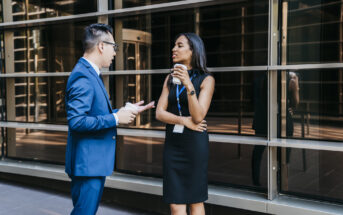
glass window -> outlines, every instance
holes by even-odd
[[[1,0],[0,2],[0,23],[4,22],[3,21],[3,5]]]
[[[240,144],[234,144],[214,142],[209,143],[210,148],[208,174],[210,183],[228,185],[254,188],[261,191],[267,191],[267,151],[265,146],[256,146]]]
[[[280,72],[283,90],[281,102],[281,136],[290,138],[328,140],[339,141],[343,140],[342,128],[343,118],[343,69],[317,69],[315,70],[302,70],[286,72]]]
[[[265,71],[260,72],[229,72],[213,73],[216,83],[215,91],[209,111],[206,119],[208,123],[208,130],[212,133],[221,133],[245,135],[253,135],[265,137],[267,130],[267,76]],[[13,100],[16,109],[7,109],[9,117],[8,121],[51,123],[58,124],[66,124],[65,102],[64,97],[66,84],[68,77],[63,77],[6,78],[8,92],[14,92]],[[160,96],[163,84],[166,74],[157,74],[155,75],[140,75],[110,76],[110,96],[114,107],[118,108],[126,102],[135,102],[140,100],[157,102]],[[144,112],[138,116],[133,124],[124,127],[152,129],[164,130],[165,125],[155,119],[155,109]]]
[[[116,170],[124,172],[162,177],[163,148],[164,144],[164,138],[135,137],[133,136],[120,136],[118,135],[116,139],[117,143],[116,148]]]
[[[253,188],[263,191],[266,191],[267,185],[267,151],[264,146],[256,146],[224,143],[214,142],[210,142],[209,147],[209,166],[208,168],[209,182],[213,184],[223,184],[235,186],[241,186]],[[160,138],[152,138],[125,136],[118,136],[117,139],[116,164],[116,170],[123,172],[125,172],[162,177],[163,155],[163,149],[164,139]]]
[[[208,67],[240,66],[267,65],[268,31],[268,1],[264,0],[262,1],[249,1],[249,3],[235,3],[206,7],[202,7],[197,10],[180,10],[171,12],[155,13],[146,15],[117,19],[117,23],[122,23],[122,25],[114,26],[118,31],[121,28],[122,35],[114,35],[118,38],[122,38],[123,41],[117,41],[124,49],[124,55],[128,53],[131,49],[126,43],[134,43],[145,44],[150,50],[148,54],[151,58],[151,67],[145,68],[134,67],[137,69],[148,69],[171,68],[171,51],[175,38],[179,33],[186,32],[197,32],[203,40],[207,51]],[[124,69],[135,69],[132,67],[128,67],[124,62]],[[199,22],[195,19],[199,16]]]
[[[287,30],[286,35],[282,35],[284,47],[282,47],[283,51],[283,64],[321,63],[336,62],[343,62],[343,54],[342,56],[343,45],[342,41],[343,35],[342,14],[343,2],[336,0],[321,1],[303,0],[296,1],[284,0],[282,4],[284,8],[281,15],[284,20],[282,28]]]
[[[155,5],[153,4],[167,3],[172,2],[179,1],[181,0],[149,0],[145,1],[141,0],[112,0],[110,1],[109,1],[111,10],[112,8],[113,10],[115,6],[115,2],[119,3],[124,8],[136,7],[140,6]]]
[[[0,78],[0,121],[6,121],[5,109],[6,107],[5,85],[5,81],[4,78]],[[4,148],[3,148],[5,140],[5,128],[1,127],[0,130],[0,147],[1,151],[0,152],[1,156],[5,155],[3,153]]]
[[[267,65],[268,43],[268,1],[263,0],[261,1],[248,1],[241,3],[234,3],[216,6],[200,8],[199,13],[200,17],[199,30],[199,34],[202,38],[206,47],[209,67],[240,66]]]
[[[301,149],[281,148],[281,191],[285,193],[292,194],[329,201],[336,201],[343,202],[343,186],[342,188],[343,170],[342,165],[343,160],[343,156],[342,152],[324,151]]]
[[[5,62],[4,47],[4,36],[3,32],[0,32],[0,74],[6,73],[5,72]]]
[[[6,37],[13,37],[14,50],[7,50],[9,55],[11,55],[13,51],[14,59],[13,64],[14,68],[14,72],[21,73],[25,72],[29,73],[31,72],[36,73],[59,72],[71,72],[76,62],[83,55],[82,46],[82,36],[84,27],[92,23],[96,22],[96,20],[81,22],[76,23],[72,22],[61,24],[15,30],[10,32]]]
[[[54,0],[50,1],[42,0],[12,0],[12,9],[13,21],[18,21],[38,19],[45,18],[63,16],[78,14],[93,12],[97,11],[97,0],[80,0],[62,1]]]
[[[13,93],[13,97],[7,98],[7,102],[15,105],[15,108],[11,107],[7,107],[7,121],[28,122],[62,124],[66,124],[65,99],[65,90],[68,77],[37,77],[33,78],[7,78],[7,94]]]
[[[125,69],[137,70],[142,69],[163,69],[171,67],[171,51],[174,41],[176,35],[182,32],[194,32],[194,17],[193,10],[182,10],[174,12],[168,12],[137,16],[115,20],[118,22],[122,23],[122,27],[113,26],[117,31],[121,29],[120,34],[122,35],[114,35],[115,39],[122,38],[122,41],[118,41],[120,47],[123,47],[123,53],[125,58],[121,65],[123,65]],[[147,59],[141,59],[135,56],[143,56],[145,55]],[[148,63],[140,63],[140,60],[144,60]]]
[[[215,90],[211,105],[206,118],[209,132],[214,133],[222,133],[244,135],[253,135],[266,137],[267,127],[267,74],[265,71],[257,72],[224,72],[212,73],[216,81]],[[163,84],[167,74],[157,74],[155,75],[139,75],[111,76],[110,81],[111,90],[110,92],[113,103],[117,107],[126,102],[136,102],[141,100],[158,102],[162,90]],[[165,128],[164,124],[155,119],[155,110],[149,110],[138,116],[134,123],[124,127],[138,128],[159,129],[161,130]]]
[[[63,164],[65,161],[65,151],[67,140],[67,132],[51,131],[45,131],[33,129],[23,129],[7,128],[7,156],[11,158],[16,158],[33,160],[46,161]]]

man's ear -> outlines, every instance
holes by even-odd
[[[103,53],[104,49],[104,43],[103,42],[99,42],[97,46],[98,49],[101,54]]]

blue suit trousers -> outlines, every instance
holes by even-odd
[[[95,215],[98,209],[99,205],[102,195],[105,181],[105,177],[90,177],[76,176],[72,176],[71,188],[71,192],[73,204],[74,207],[70,215]]]

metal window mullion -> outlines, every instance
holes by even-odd
[[[97,0],[97,9],[99,13],[103,12],[104,11],[108,11],[108,0]],[[101,15],[103,16],[98,16],[97,19],[98,23],[108,24],[109,22],[109,20],[108,15]],[[108,76],[104,76],[103,78],[103,82],[105,87],[108,93],[109,91],[109,78]],[[102,71],[104,71],[106,73],[108,70],[108,68],[103,68]]]
[[[257,66],[253,66],[231,67],[215,67],[209,68],[209,71],[213,73],[225,72],[256,71],[278,70],[282,70],[286,71],[291,70],[302,70],[311,72],[315,69],[343,69],[343,63],[330,63],[326,64],[313,64],[291,65],[287,65]],[[107,71],[103,74],[104,76],[113,75],[125,75],[148,74],[166,74],[170,72],[170,69],[151,69],[149,70],[123,70]],[[48,73],[20,73],[0,74],[0,77],[8,78],[23,77],[54,77],[69,76],[71,72],[50,72]],[[115,57],[118,58],[118,55]]]
[[[230,1],[199,0],[189,0],[185,1],[180,1],[164,3],[136,7],[128,8],[123,8],[112,10],[108,10],[108,9],[100,11],[88,13],[56,17],[39,19],[34,20],[16,21],[17,22],[9,21],[0,24],[0,29],[4,29],[24,27],[38,26],[43,24],[62,23],[69,21],[79,21],[88,19],[99,16],[122,17],[137,15],[142,15],[148,13],[153,13],[170,11],[174,11],[212,5],[216,5],[225,3]],[[99,5],[102,6],[103,4]]]
[[[269,0],[269,7],[268,44],[268,67],[277,65],[278,53],[277,45],[279,32],[278,31],[278,11],[279,7],[278,0]],[[272,139],[277,137],[277,111],[278,107],[277,100],[277,70],[268,70],[268,128],[268,142]],[[272,146],[268,145],[267,157],[268,159],[268,199],[271,200],[275,199],[278,195],[277,182],[277,147]]]
[[[267,146],[267,140],[266,138],[250,136],[224,135],[226,134],[209,134],[209,138],[211,142],[216,142],[236,144],[257,145],[262,145]],[[20,128],[27,129],[25,128],[31,129],[51,131],[55,131],[68,132],[68,126],[66,125],[48,124],[32,123],[16,122],[12,122],[0,121],[0,127],[17,129]],[[117,134],[121,136],[143,137],[156,138],[165,138],[165,130],[153,130],[134,128],[117,128]]]

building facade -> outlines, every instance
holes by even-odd
[[[163,83],[172,66],[171,51],[176,36],[183,32],[195,32],[204,40],[209,68],[216,81],[214,96],[207,118],[210,136],[209,181],[210,186],[208,203],[217,205],[273,214],[343,214],[343,208],[343,63],[343,2],[336,0],[191,0],[179,1],[151,0],[147,1],[131,0],[1,0],[0,5],[0,100],[1,152],[0,171],[63,180],[68,180],[63,171],[67,131],[64,97],[67,79],[73,67],[82,54],[81,38],[84,27],[95,22],[107,23],[113,27],[115,40],[119,45],[119,51],[104,79],[113,107],[120,107],[127,102],[158,100],[161,92]],[[137,118],[133,124],[118,128],[116,163],[113,175],[109,177],[106,186],[137,192],[162,195],[162,161],[164,137],[164,125],[156,120],[154,110],[150,110]]]

